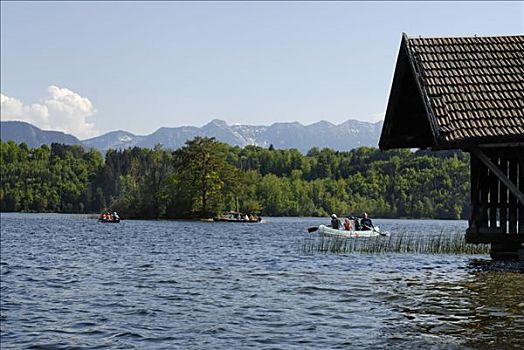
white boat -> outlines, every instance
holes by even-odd
[[[319,225],[318,230],[319,234],[325,236],[338,236],[351,238],[368,237],[386,236],[389,235],[388,232],[381,233],[379,227],[376,227],[372,230],[363,230],[359,231],[353,230],[350,231],[341,229],[336,229],[323,225]]]

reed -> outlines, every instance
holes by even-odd
[[[489,254],[490,249],[489,245],[480,245],[465,243],[465,234],[460,232],[452,233],[446,233],[442,232],[437,235],[411,234],[395,234],[388,237],[350,238],[337,236],[333,237],[306,238],[303,242],[302,247],[302,251],[307,254],[326,253],[340,254],[353,253],[376,254],[401,253],[402,254],[454,254],[458,255],[469,254]]]

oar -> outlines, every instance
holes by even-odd
[[[307,229],[309,233],[310,233],[314,232],[318,230],[318,226],[312,226],[314,227],[310,227]]]
[[[384,232],[384,234],[378,230],[374,227],[370,227],[366,225],[363,225],[363,227],[374,232],[379,234],[380,235],[384,236],[386,235]]]
[[[374,227],[372,228],[366,225],[362,225],[362,227],[366,230],[370,230],[376,232],[375,228]]]
[[[389,231],[383,231],[383,232],[379,230],[374,227],[373,226],[372,230],[382,236],[387,236],[389,235]]]

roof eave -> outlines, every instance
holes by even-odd
[[[406,33],[403,33],[403,37],[402,40],[405,45],[406,52],[411,70],[415,79],[416,83],[419,93],[423,100],[422,102],[431,130],[433,137],[433,145],[438,146],[440,142],[440,134],[438,126],[436,120],[435,114],[432,107],[425,89],[420,75],[421,69],[418,64],[418,62],[415,58],[409,44],[409,39]]]
[[[524,139],[520,138],[515,138],[497,139],[491,140],[481,139],[475,138],[461,141],[449,142],[441,143],[430,148],[434,150],[439,150],[458,149],[467,150],[473,148],[505,148],[524,147]]]

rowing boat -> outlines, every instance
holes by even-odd
[[[262,218],[252,214],[248,215],[244,213],[232,211],[229,212],[224,214],[213,218],[213,221],[218,222],[242,223],[257,223],[262,221]]]
[[[120,219],[119,218],[107,219],[100,218],[98,221],[102,223],[119,223],[120,221]]]
[[[388,232],[381,233],[379,228],[375,226],[373,230],[353,230],[349,231],[340,229],[336,229],[323,225],[319,225],[318,230],[319,234],[323,236],[338,236],[351,238],[366,237],[386,236]]]
[[[225,222],[244,223],[257,223],[262,221],[262,218],[258,217],[260,218],[250,220],[240,219],[230,218],[218,217],[214,217],[212,220],[216,222]]]

